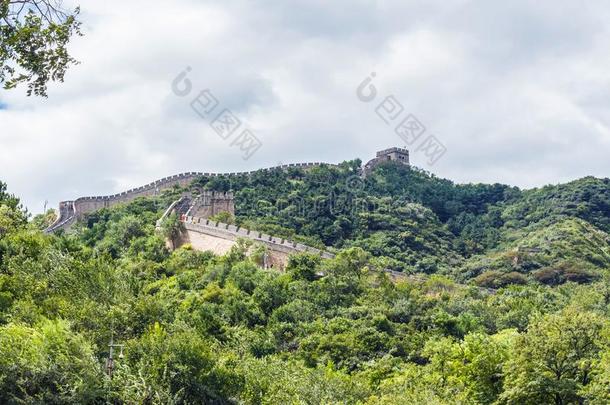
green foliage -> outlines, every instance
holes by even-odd
[[[241,379],[214,356],[211,347],[195,332],[187,330],[168,333],[156,322],[141,338],[128,345],[127,357],[114,376],[112,387],[117,400],[135,403],[226,403],[231,396],[240,390]]]
[[[474,282],[481,287],[490,288],[496,289],[508,286],[514,284],[520,285],[523,284],[527,284],[528,281],[526,277],[520,273],[516,272],[503,273],[496,271],[487,271],[474,279]]]
[[[184,190],[179,188],[87,215],[70,234],[45,235],[39,229],[46,219],[38,216],[29,227],[19,201],[0,183],[0,403],[216,403],[481,404],[608,403],[610,347],[610,258],[607,213],[607,181],[589,178],[564,185],[523,192],[503,185],[456,185],[418,170],[390,164],[380,166],[360,187],[347,187],[347,179],[356,174],[359,162],[346,162],[338,167],[321,167],[308,171],[296,169],[200,179],[191,187],[236,192],[236,224],[333,249],[337,254],[332,260],[305,253],[289,257],[285,273],[262,268],[265,249],[241,238],[224,257],[185,246],[169,251],[165,239],[179,240],[182,226],[176,215],[169,216],[157,232],[155,223]],[[110,337],[124,346],[124,358],[116,357],[113,378],[104,373]],[[402,271],[404,275],[381,273],[380,268]]]
[[[32,226],[39,230],[43,230],[51,226],[55,222],[58,217],[58,213],[53,209],[49,209],[43,214],[39,214],[34,217],[31,222]]]
[[[417,169],[389,163],[379,167],[357,188],[346,186],[355,172],[355,162],[346,162],[338,167],[324,166],[305,171],[299,169],[262,171],[249,175],[219,176],[199,179],[195,186],[220,191],[234,190],[236,198],[236,223],[242,226],[305,242],[313,246],[361,247],[382,261],[387,268],[408,273],[450,274],[464,281],[474,278],[486,271],[515,272],[525,274],[558,263],[563,259],[577,258],[592,264],[594,273],[610,267],[609,241],[610,183],[608,179],[585,178],[568,184],[524,191],[498,184],[490,185],[477,184],[457,185]],[[524,246],[538,248],[542,253],[533,255],[513,253],[516,248]],[[523,281],[513,274],[509,278],[518,283]]]
[[[564,262],[558,265],[548,267],[535,271],[532,276],[538,281],[544,284],[551,285],[558,285],[569,281],[581,283],[587,283],[593,281],[597,276],[593,273],[582,268],[586,266],[576,263]]]
[[[0,238],[5,236],[16,231],[24,225],[24,219],[20,212],[14,209],[7,205],[0,205]]]
[[[63,81],[65,73],[70,65],[79,63],[67,52],[67,44],[73,35],[81,35],[80,28],[80,23],[77,19],[79,12],[78,8],[72,12],[68,12],[61,9],[61,3],[50,0],[39,1],[35,0],[0,0],[0,83],[4,83],[4,89],[11,89],[22,83],[28,83],[27,95],[47,96],[47,86],[50,81]]]
[[[299,403],[306,404],[343,403],[356,403],[361,402],[368,397],[369,390],[362,378],[353,377],[328,367],[309,368],[298,362],[291,361],[287,362],[275,356],[269,356],[263,359],[249,359],[239,364],[239,370],[245,377],[246,383],[241,397],[246,404],[276,404]]]
[[[383,382],[376,402],[389,404],[430,403],[446,404],[453,403],[494,403],[503,391],[503,366],[509,358],[509,351],[513,347],[517,333],[511,330],[506,330],[491,336],[483,334],[468,334],[461,343],[445,338],[429,341],[423,352],[429,362],[424,366],[407,365]]]
[[[99,364],[95,358],[92,346],[80,335],[72,331],[66,321],[58,320],[53,321],[45,320],[32,327],[21,324],[10,324],[0,327],[0,403],[43,403],[47,404],[78,403],[90,403],[102,398],[100,381],[104,378]]]
[[[586,221],[606,232],[610,232],[610,178],[598,179],[591,176],[568,183],[555,186],[549,186],[524,192],[522,200],[507,207],[502,216],[506,219],[507,225],[513,228],[523,227],[541,222],[546,223],[554,223],[557,218],[576,217]]]
[[[290,257],[286,268],[286,272],[291,275],[294,280],[303,280],[312,281],[317,278],[316,272],[321,262],[320,256],[304,253],[302,254],[294,255]]]
[[[466,278],[476,276],[486,271],[505,273],[515,272],[533,274],[535,279],[543,283],[554,282],[550,279],[557,279],[556,284],[567,281],[588,282],[595,278],[602,270],[610,268],[610,236],[586,221],[575,218],[568,219],[558,219],[556,223],[548,225],[537,224],[524,230],[507,232],[507,241],[501,245],[499,249],[480,256],[472,257],[461,270],[460,278]]]
[[[538,404],[553,404],[576,403],[583,400],[581,393],[584,387],[591,382],[593,365],[600,352],[599,341],[602,329],[607,323],[596,314],[568,309],[560,313],[547,315],[533,323],[526,333],[519,337],[512,355],[506,366],[505,390],[501,397],[501,403]]]
[[[223,211],[216,214],[217,215],[210,216],[209,220],[228,224],[234,224],[235,220],[234,216],[230,213],[225,211]]]
[[[7,185],[0,181],[0,240],[7,235],[18,230],[23,228],[26,223],[27,212],[23,211],[19,199],[13,195],[7,192]],[[1,253],[1,247],[0,249],[0,255]]]
[[[160,225],[162,234],[170,243],[172,247],[176,246],[177,242],[181,237],[185,230],[183,224],[176,213],[172,213],[163,219]]]

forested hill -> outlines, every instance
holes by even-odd
[[[607,234],[610,230],[610,180],[589,177],[566,184],[525,191],[501,184],[456,184],[417,169],[391,163],[381,166],[363,181],[357,176],[360,160],[342,163],[339,167],[324,167],[305,172],[300,170],[262,172],[254,176],[229,176],[200,179],[198,186],[220,191],[235,190],[237,223],[283,236],[303,236],[311,243],[342,248],[358,246],[371,253],[380,266],[410,273],[444,274],[464,281],[477,277],[476,281],[487,286],[503,285],[508,281],[522,283],[532,280],[552,282],[547,275],[559,272],[559,279],[587,280],[596,276],[598,270],[610,267],[610,254]],[[532,248],[520,253],[518,248]]]
[[[316,168],[261,171],[247,175],[200,177],[186,189],[177,188],[87,215],[68,233],[45,234],[41,232],[55,219],[52,212],[30,218],[19,202],[0,182],[0,403],[238,404],[317,403],[378,404],[563,404],[610,403],[610,180],[589,177],[561,185],[529,190],[498,184],[456,184],[417,169],[388,162],[363,179],[359,176],[360,160]],[[188,244],[171,252],[164,239],[180,228],[174,216],[158,232],[154,225],[168,206],[185,192],[196,194],[203,190],[234,191],[236,208],[235,218],[222,212],[216,219],[333,250],[337,257],[327,260],[304,253],[291,257],[285,272],[261,269],[261,249],[241,240],[225,257],[193,250]],[[379,267],[420,275],[416,281],[391,282]],[[110,339],[117,345],[111,368],[108,362]]]

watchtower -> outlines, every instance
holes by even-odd
[[[194,201],[189,215],[205,218],[208,218],[222,212],[227,212],[233,215],[235,214],[234,200],[234,196],[232,192],[218,192],[206,190],[203,190],[199,196]]]
[[[408,166],[410,165],[409,158],[409,152],[407,149],[395,147],[376,152],[376,157],[372,159],[366,163],[363,169],[363,175],[366,176],[371,173],[373,169],[382,163],[390,161],[395,162]]]

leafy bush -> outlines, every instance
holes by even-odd
[[[579,283],[589,283],[598,278],[598,276],[591,272],[585,269],[582,263],[569,262],[565,262],[558,265],[545,268],[532,273],[534,278],[541,283],[554,286],[562,284],[569,281]]]

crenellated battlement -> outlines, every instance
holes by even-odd
[[[252,230],[234,225],[213,221],[209,219],[190,216],[184,216],[182,221],[187,231],[199,233],[226,240],[235,241],[239,238],[249,239],[267,246],[270,250],[278,252],[286,255],[296,253],[305,252],[317,255],[323,258],[332,258],[336,255],[327,251],[315,248],[283,238],[275,237],[269,234]]]
[[[407,156],[409,155],[409,151],[407,149],[403,148],[396,147],[392,147],[381,151],[376,152],[376,157],[380,157],[392,154],[393,153],[402,154]]]
[[[322,166],[338,166],[334,164],[319,162],[307,162],[299,163],[284,164],[273,167],[250,171],[221,173],[197,172],[187,172],[166,177],[144,185],[116,194],[101,196],[87,196],[78,198],[72,201],[66,201],[60,202],[58,219],[44,231],[48,233],[61,229],[67,229],[85,214],[104,208],[131,201],[139,197],[154,196],[160,194],[163,190],[170,189],[177,185],[183,187],[200,177],[235,176],[253,175],[262,171],[283,170],[288,170],[292,168],[306,170]],[[193,211],[199,216],[211,216],[221,211],[227,211],[234,214],[233,201],[233,195],[204,194],[200,198],[202,211]],[[398,161],[409,166],[409,150],[400,148],[394,147],[377,152],[376,157],[365,165],[362,172],[364,177],[377,165],[383,161],[388,160]],[[211,207],[205,212],[205,206]]]
[[[376,157],[367,162],[364,166],[362,173],[364,178],[371,173],[374,168],[385,162],[389,161],[394,162],[408,166],[410,165],[409,156],[409,152],[407,149],[395,147],[376,152]]]
[[[222,212],[227,212],[234,216],[235,212],[234,197],[233,192],[219,192],[207,190],[203,190],[191,203],[186,215],[196,216],[206,218],[211,217]]]
[[[164,190],[169,189],[177,185],[182,187],[186,186],[199,177],[206,177],[252,175],[260,171],[285,170],[292,168],[296,168],[305,170],[325,165],[330,166],[335,166],[337,165],[318,162],[309,162],[305,163],[299,163],[285,164],[273,167],[250,171],[221,173],[201,172],[186,172],[163,178],[139,187],[115,194],[102,196],[90,196],[80,197],[72,201],[66,201],[60,202],[59,215],[57,219],[45,232],[49,233],[61,229],[66,229],[75,223],[77,219],[83,215],[103,208],[107,208],[117,204],[132,201],[134,198],[158,195]],[[222,196],[216,194],[208,196],[212,199],[220,200],[221,199],[227,200],[233,198],[232,194]],[[234,209],[230,209],[228,204],[225,210],[234,214]],[[212,215],[224,209],[213,209]]]

